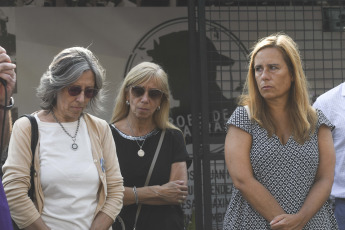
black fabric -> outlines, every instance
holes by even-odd
[[[160,137],[161,131],[154,131],[147,135],[143,148],[145,156],[140,158],[137,154],[139,147],[134,139],[125,135],[111,125],[112,131],[116,146],[121,172],[124,179],[124,187],[141,187],[143,186],[157,146]],[[176,162],[188,161],[188,154],[186,149],[183,135],[179,130],[167,129],[163,143],[153,171],[149,185],[162,185],[168,182],[170,177],[171,165]],[[153,230],[180,230],[184,229],[184,216],[181,206],[177,205],[143,205],[137,223],[137,230],[144,230],[148,229]],[[124,206],[120,214],[125,223],[126,229],[133,230],[137,205]],[[116,222],[113,226],[113,230],[121,230],[120,224]],[[141,145],[143,141],[138,141]]]
[[[28,190],[28,195],[32,201],[33,199],[34,201],[34,192],[35,194],[34,185],[34,174],[35,176],[34,162],[35,150],[37,145],[38,139],[38,127],[37,122],[34,116],[29,114],[26,114],[21,117],[26,117],[30,120],[31,126],[31,145],[32,157],[32,161],[30,171],[30,181],[31,185],[29,191]],[[20,229],[12,219],[13,229],[14,230],[18,230]]]

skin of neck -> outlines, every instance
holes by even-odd
[[[146,119],[141,119],[137,118],[134,114],[129,113],[127,117],[126,118],[129,123],[130,127],[133,131],[134,132],[133,135],[136,136],[141,136],[145,135],[153,130],[156,126],[154,123],[153,116],[150,117]]]

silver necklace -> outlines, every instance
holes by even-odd
[[[143,157],[145,154],[144,150],[142,150],[142,148],[145,142],[146,138],[145,138],[141,146],[137,140],[136,138],[135,140],[136,142],[140,149],[139,149],[137,153],[139,157]],[[131,131],[131,135],[134,137],[133,131],[128,120],[128,118],[126,119],[127,121],[127,123]]]
[[[77,127],[75,132],[74,136],[73,136],[67,132],[67,130],[65,128],[56,117],[53,111],[54,110],[51,110],[53,117],[58,124],[60,125],[63,130],[68,136],[72,138],[73,144],[72,143],[71,147],[75,152],[78,148],[78,145],[74,142],[76,142],[76,137],[79,129],[80,121],[80,117],[82,116],[79,116],[78,121]]]

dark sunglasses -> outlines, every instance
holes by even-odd
[[[68,92],[70,96],[78,96],[83,90],[84,92],[85,97],[90,98],[92,98],[97,95],[98,91],[97,89],[91,88],[87,88],[84,90],[80,87],[82,86],[72,86],[68,87]]]
[[[143,87],[139,86],[132,86],[131,89],[132,94],[136,97],[140,97],[144,95],[146,91],[147,90]],[[149,89],[148,92],[148,96],[152,99],[157,99],[162,97],[163,93],[163,92],[157,89]]]

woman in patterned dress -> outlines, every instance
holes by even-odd
[[[333,181],[335,161],[335,155],[331,132],[334,127],[321,112],[312,108],[309,101],[306,78],[303,70],[297,45],[289,36],[279,33],[261,39],[255,46],[251,54],[245,92],[240,98],[239,106],[234,112],[226,124],[228,129],[225,144],[225,157],[227,166],[233,182],[233,193],[224,220],[224,230],[235,229],[338,229],[334,215],[328,203],[328,199]]]

